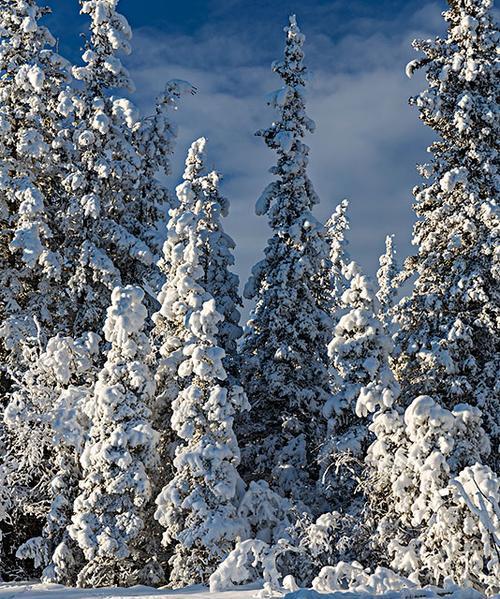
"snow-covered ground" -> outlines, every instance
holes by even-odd
[[[254,585],[241,586],[232,590],[211,594],[205,586],[194,586],[176,590],[163,588],[159,589],[140,585],[127,588],[108,588],[92,589],[70,588],[55,584],[44,584],[19,582],[17,583],[0,583],[0,599],[112,599],[124,597],[129,598],[152,599],[157,598],[166,599],[170,598],[181,599],[253,599],[262,597],[262,590]],[[482,595],[470,589],[456,589],[445,591],[430,587],[422,589],[405,589],[398,591],[393,591],[378,595],[372,593],[362,592],[338,591],[331,593],[320,593],[311,589],[302,589],[286,595],[287,599],[372,599],[376,597],[387,599],[481,599]],[[500,599],[500,595],[494,595],[488,599]]]
[[[128,588],[109,588],[91,589],[69,588],[55,584],[21,583],[0,583],[0,599],[95,599],[109,599],[121,597],[146,599],[151,598],[167,599],[173,597],[180,599],[253,599],[257,593],[255,587],[243,587],[230,591],[218,593],[210,593],[206,587],[200,586],[195,586],[177,590],[167,589],[159,589],[143,586],[135,586]]]

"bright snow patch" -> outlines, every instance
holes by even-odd
[[[17,583],[0,583],[0,599],[47,599],[91,599],[95,598],[110,599],[125,597],[147,599],[151,598],[210,599],[252,599],[263,597],[263,590],[253,585],[244,585],[230,591],[210,593],[206,587],[198,585],[175,590],[163,588],[158,589],[139,585],[128,588],[109,588],[91,589],[69,588],[55,584],[33,584],[21,582]],[[284,591],[283,595],[288,599],[371,599],[375,597],[382,597],[386,599],[436,599],[440,598],[453,599],[481,599],[483,595],[471,589],[462,589],[455,587],[446,590],[428,587],[423,589],[403,589],[399,591],[393,591],[378,595],[366,592],[360,592],[340,591],[328,593],[321,593],[311,589],[300,589],[291,593]],[[490,599],[500,599],[497,594]]]
[[[121,597],[146,599],[151,598],[160,598],[179,597],[183,599],[252,599],[258,591],[254,587],[244,586],[232,591],[217,593],[210,593],[205,586],[194,586],[183,589],[174,590],[170,589],[158,589],[139,585],[128,588],[109,588],[91,589],[69,588],[55,584],[5,583],[0,583],[0,599],[39,599],[85,599],[94,598],[111,599]]]

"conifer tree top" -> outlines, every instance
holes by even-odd
[[[133,89],[133,84],[127,71],[118,57],[119,53],[127,55],[131,52],[130,41],[132,37],[132,31],[125,17],[117,11],[118,0],[80,0],[82,14],[87,14],[91,19],[91,35],[82,58],[87,65],[83,67],[75,67],[73,71],[75,78],[89,83],[92,87]]]
[[[279,118],[267,129],[258,131],[257,135],[264,137],[266,144],[271,148],[277,150],[280,157],[277,167],[271,169],[271,173],[283,176],[292,176],[299,173],[300,169],[307,165],[307,159],[308,147],[297,143],[299,139],[303,138],[306,132],[314,132],[315,123],[306,115],[304,92],[307,75],[307,70],[303,62],[304,56],[303,45],[305,41],[305,37],[300,31],[294,15],[291,15],[289,25],[284,29],[287,35],[283,60],[274,62],[271,69],[283,79],[284,86],[271,94],[268,99],[268,104],[278,112]],[[263,197],[264,205],[257,205],[257,214],[265,214],[269,207]]]
[[[118,346],[124,347],[130,337],[134,334],[138,333],[143,329],[147,314],[146,308],[142,302],[144,298],[144,291],[140,288],[129,285],[124,287],[116,287],[113,291],[111,297],[112,304],[107,311],[107,317],[104,328],[104,332],[106,340]]]

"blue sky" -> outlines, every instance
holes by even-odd
[[[411,188],[420,181],[414,165],[427,159],[426,149],[432,134],[419,122],[417,112],[408,106],[407,99],[426,85],[421,75],[410,81],[404,75],[405,64],[415,56],[410,44],[414,37],[432,37],[443,32],[442,10],[446,9],[444,1],[394,0],[121,0],[119,7],[134,29],[133,54],[124,59],[138,87],[132,98],[146,112],[150,110],[155,96],[169,78],[187,79],[199,88],[196,97],[186,99],[175,117],[180,129],[171,187],[178,182],[186,149],[191,141],[204,134],[208,140],[208,165],[224,174],[224,192],[231,202],[231,213],[225,228],[237,240],[237,269],[244,283],[251,267],[260,257],[269,233],[265,217],[254,216],[255,201],[272,176],[267,173],[275,158],[254,132],[269,125],[274,115],[265,105],[265,96],[281,84],[269,67],[272,60],[280,58],[288,14],[295,13],[306,38],[306,58],[311,74],[308,96],[308,113],[317,123],[317,132],[306,141],[311,147],[310,174],[321,200],[316,216],[325,220],[344,196],[350,200],[350,252],[372,276],[376,270],[386,234],[395,233],[400,259],[411,252],[410,238],[413,221]],[[78,15],[78,0],[46,0],[55,13],[47,20],[53,34],[59,39],[60,53],[77,62],[86,18]]]

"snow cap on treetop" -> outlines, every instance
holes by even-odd
[[[183,176],[184,179],[192,181],[194,178],[198,177],[202,170],[204,165],[205,146],[207,141],[205,137],[200,137],[192,143],[189,149],[185,163],[186,167]]]
[[[111,305],[107,311],[107,319],[104,328],[105,337],[107,341],[120,344],[124,343],[129,336],[142,330],[147,316],[147,310],[142,302],[144,298],[144,291],[139,287],[129,285],[125,287],[115,287],[112,293],[111,300]]]

